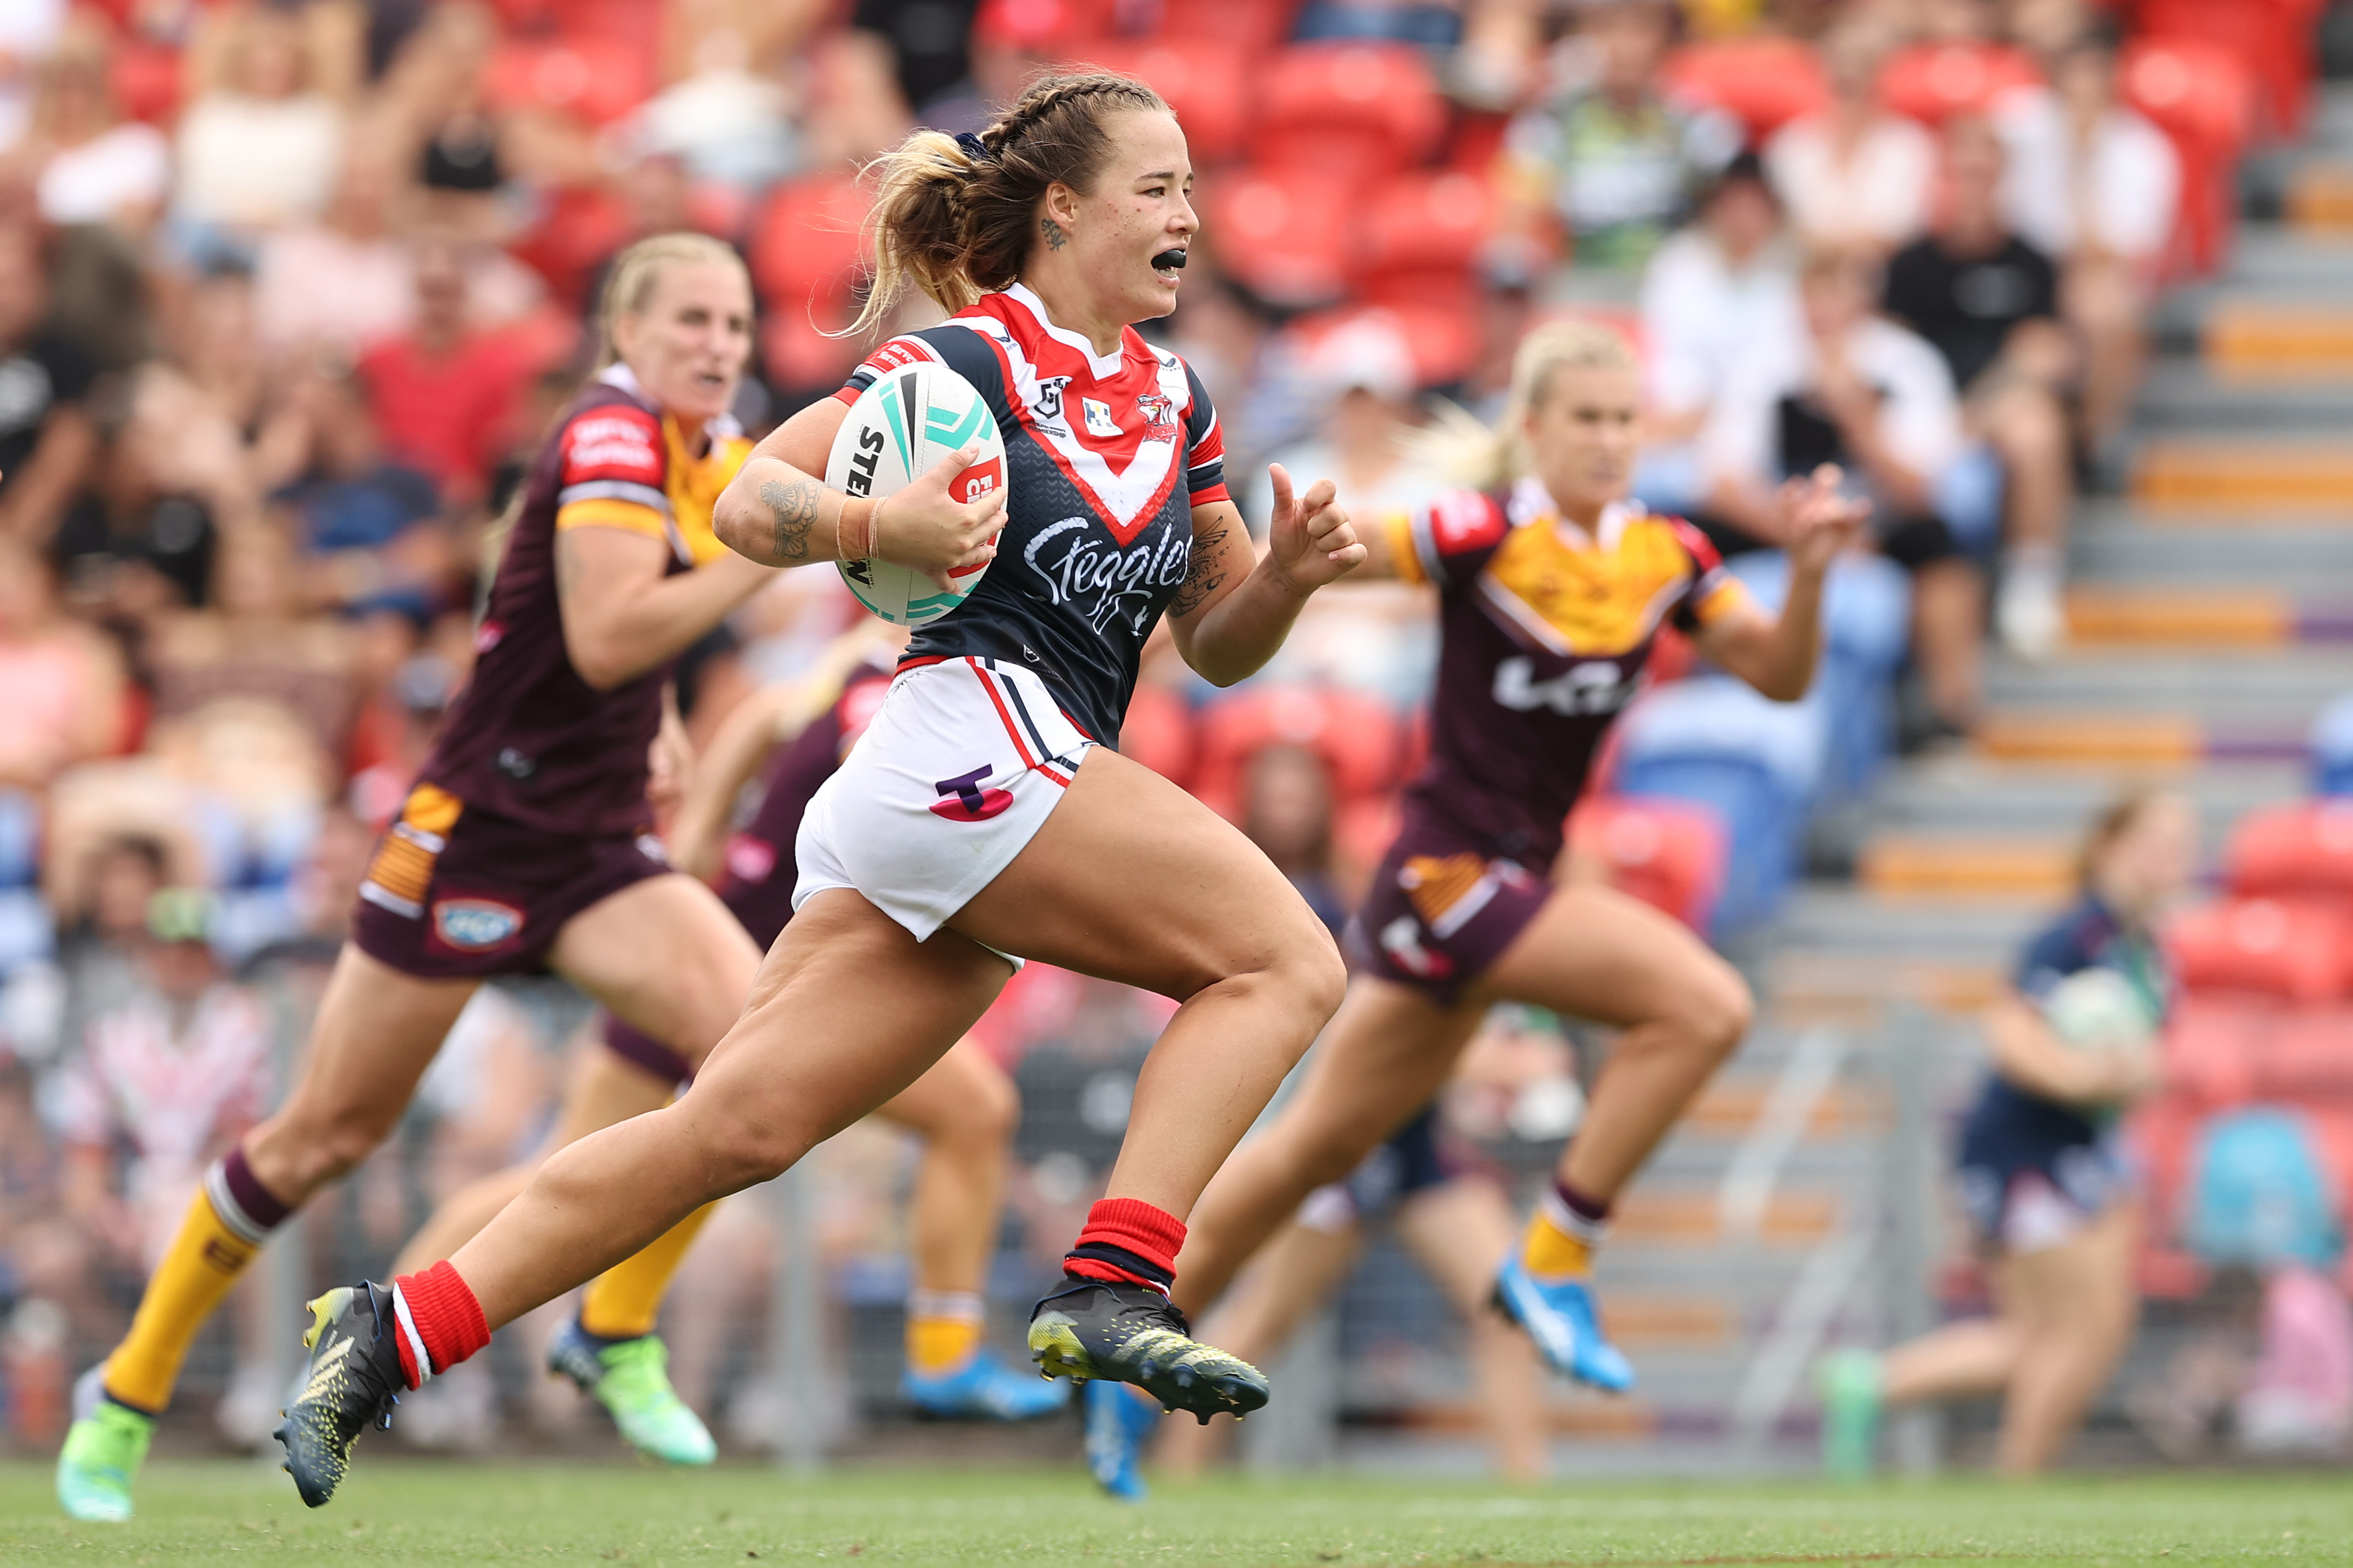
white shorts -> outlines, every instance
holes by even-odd
[[[982,658],[962,657],[907,668],[897,676],[866,731],[807,805],[797,839],[796,910],[818,891],[852,888],[921,941],[927,939],[1017,858],[1060,800],[1086,750],[1094,744],[1070,721],[1036,675]]]

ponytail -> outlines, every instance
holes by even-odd
[[[887,319],[910,283],[952,314],[1017,280],[1034,238],[1036,204],[1057,183],[1082,192],[1092,188],[1110,153],[1109,120],[1119,112],[1167,110],[1158,94],[1139,80],[1109,72],[1086,71],[1040,78],[978,136],[919,131],[868,167],[876,181],[876,198],[868,221],[874,248],[874,270],[865,304],[844,335],[867,332]]]

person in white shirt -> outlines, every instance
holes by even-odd
[[[1814,248],[1855,248],[1885,254],[1916,238],[1926,228],[1936,166],[1935,141],[1924,126],[1885,110],[1875,87],[1887,46],[1878,27],[1856,21],[1833,31],[1823,42],[1821,56],[1834,96],[1828,108],[1793,121],[1774,135],[1765,149],[1765,167],[1800,237]]]
[[[2008,93],[1995,107],[1993,121],[2010,153],[2005,205],[2011,226],[2024,239],[2063,262],[2063,310],[2083,338],[2085,358],[2081,403],[2084,434],[2094,450],[2121,429],[2140,381],[2146,347],[2142,326],[2150,292],[2176,223],[2182,184],[2178,155],[2163,132],[2120,100],[2115,37],[2098,28],[2081,35],[2050,63],[2051,87]]]
[[[50,225],[117,224],[134,232],[143,230],[161,210],[168,191],[172,164],[168,142],[153,126],[123,120],[109,86],[106,39],[94,25],[78,20],[38,69],[28,138],[41,216]]]
[[[1645,273],[1641,299],[1647,425],[1646,448],[1637,470],[1634,491],[1651,510],[1673,514],[1696,510],[1704,499],[1696,440],[1734,366],[1762,342],[1801,331],[1794,256],[1783,239],[1781,206],[1755,155],[1744,153],[1730,164],[1704,200],[1696,221],[1661,246]]]
[[[1874,313],[1875,268],[1852,254],[1831,252],[1813,257],[1799,276],[1803,331],[1760,344],[1732,371],[1701,438],[1710,518],[1772,545],[1779,543],[1774,497],[1779,482],[1834,463],[1873,504],[1871,529],[1881,552],[1910,573],[1913,585],[1913,653],[1937,734],[1964,735],[1973,725],[1979,702],[1984,589],[1982,579],[1936,507],[1939,486],[1960,467],[1967,452],[1960,406],[1946,362],[1928,342]]]
[[[199,95],[182,116],[177,133],[178,174],[176,212],[182,246],[199,257],[226,251],[241,254],[255,233],[315,217],[326,205],[340,159],[344,132],[343,108],[314,86],[301,17],[283,11],[258,7],[222,23],[233,27],[221,83]]]

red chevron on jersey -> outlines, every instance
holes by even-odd
[[[1084,337],[1050,324],[1034,292],[1018,283],[947,322],[984,336],[1003,363],[1009,398],[1039,445],[1094,509],[1123,547],[1133,542],[1189,467],[1208,460],[1210,448],[1221,453],[1221,435],[1213,426],[1189,455],[1181,451],[1184,416],[1191,409],[1191,386],[1181,360],[1155,351],[1131,328],[1124,330],[1119,352],[1098,356]]]

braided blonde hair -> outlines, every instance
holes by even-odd
[[[1036,203],[1057,183],[1082,192],[1093,184],[1111,150],[1107,121],[1121,112],[1168,110],[1154,89],[1131,78],[1101,70],[1041,77],[978,136],[977,154],[966,140],[920,130],[868,167],[877,180],[876,199],[868,221],[876,256],[868,298],[848,333],[865,332],[885,320],[910,283],[952,313],[1015,281],[1034,239]]]

